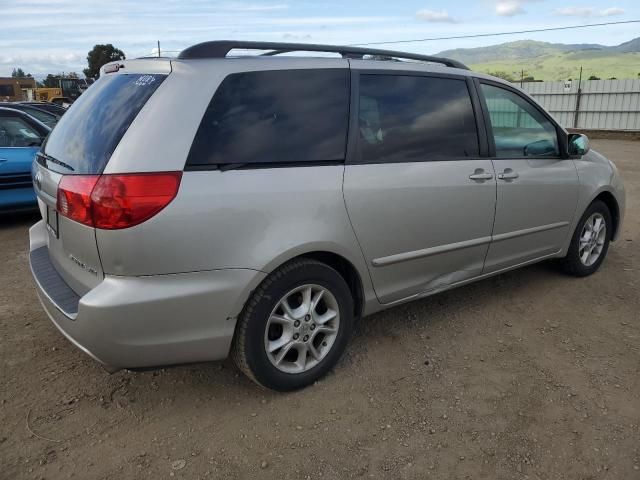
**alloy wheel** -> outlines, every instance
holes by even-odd
[[[338,333],[340,321],[340,313],[338,303],[334,296],[327,288],[314,284],[306,284],[291,290],[280,299],[273,310],[267,322],[264,337],[264,344],[267,355],[272,365],[282,372],[295,374],[308,371],[320,363],[327,355],[335,342]]]
[[[598,213],[593,213],[586,221],[582,229],[579,239],[578,253],[581,263],[588,267],[592,266],[601,256],[606,240],[606,221],[602,214]]]

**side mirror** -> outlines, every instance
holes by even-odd
[[[581,134],[570,134],[568,138],[569,143],[568,148],[569,155],[574,156],[582,156],[588,153],[590,149],[588,136]]]

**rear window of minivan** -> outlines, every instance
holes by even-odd
[[[167,76],[159,74],[108,74],[103,76],[79,97],[60,120],[48,138],[43,148],[45,155],[52,157],[52,161],[47,163],[47,167],[60,173],[87,174],[97,174],[102,173],[116,147],[135,118],[147,101]]]
[[[350,78],[348,69],[302,69],[296,70],[260,71],[231,74],[224,79],[214,95],[202,119],[188,157],[187,166],[203,168],[233,164],[301,164],[313,162],[338,162],[344,160],[349,116],[349,98]]]

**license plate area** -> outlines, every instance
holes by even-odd
[[[47,205],[47,211],[46,220],[48,229],[53,235],[56,239],[59,238],[59,226],[58,213],[55,208],[50,207],[52,206]]]

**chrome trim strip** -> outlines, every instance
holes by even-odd
[[[487,244],[491,242],[491,236],[486,236],[475,239],[424,249],[392,255],[375,259],[371,262],[374,267],[386,266],[406,261],[407,261],[457,250]]]
[[[493,236],[493,242],[498,242],[514,238],[531,234],[559,228],[569,225],[569,221],[564,221],[546,225],[519,230],[496,235]]]
[[[371,262],[374,267],[388,266],[394,264],[457,250],[481,245],[493,242],[498,242],[536,233],[564,227],[570,224],[568,221],[564,221],[546,225],[504,233],[492,236],[482,237],[475,239],[408,252],[401,253],[375,259]]]

